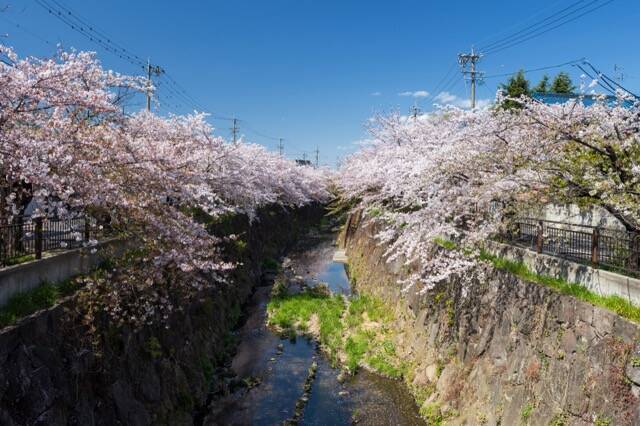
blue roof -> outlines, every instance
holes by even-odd
[[[608,96],[598,95],[565,94],[559,93],[550,93],[534,92],[532,94],[532,98],[547,104],[559,104],[564,103],[570,100],[579,100],[583,105],[588,106],[604,101],[609,106],[617,106],[621,105],[626,108],[630,108],[634,106],[634,102],[627,100],[620,101],[616,96],[606,95]]]

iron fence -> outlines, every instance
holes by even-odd
[[[590,226],[526,218],[515,221],[510,231],[506,233],[503,237],[513,244],[528,247],[538,252],[564,258],[582,263],[587,263],[598,267],[618,270],[635,275],[640,274],[640,236],[634,233],[623,231]]]
[[[80,217],[64,219],[54,218],[40,218],[18,217],[13,220],[11,224],[0,226],[0,265],[5,266],[20,262],[31,256],[36,259],[42,258],[42,252],[64,249],[69,249],[81,247],[91,240],[97,240],[100,232],[95,220],[91,218]]]

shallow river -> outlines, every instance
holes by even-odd
[[[231,367],[239,378],[257,378],[260,384],[250,389],[237,392],[214,404],[213,411],[203,423],[210,425],[279,425],[294,416],[297,402],[303,393],[309,369],[313,364],[317,365],[315,377],[311,384],[311,392],[304,406],[299,424],[306,425],[349,425],[354,423],[368,425],[416,425],[423,424],[413,399],[401,382],[382,377],[362,370],[342,383],[338,381],[339,370],[332,368],[328,361],[318,349],[316,343],[305,338],[298,338],[294,341],[282,339],[266,327],[266,308],[271,286],[258,287],[246,311],[246,321],[238,332],[239,345]],[[350,294],[350,287],[344,264],[332,261],[336,249],[333,236],[310,238],[291,258],[291,267],[311,285],[318,282],[327,283],[332,291],[337,293]]]

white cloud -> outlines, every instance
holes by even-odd
[[[408,91],[402,92],[398,94],[399,96],[408,97],[421,98],[425,98],[429,96],[429,92],[423,90],[413,91]]]
[[[457,97],[446,91],[440,93],[434,97],[434,101],[444,104],[450,104],[456,101]]]
[[[446,91],[440,93],[434,97],[434,101],[439,104],[444,105],[450,105],[455,106],[459,108],[468,109],[471,107],[471,103],[469,99],[465,98],[461,98],[456,95],[450,93]],[[491,105],[493,101],[492,99],[476,99],[476,109],[484,109]]]
[[[371,96],[378,97],[376,96],[381,96],[382,94],[381,92],[377,91],[375,92],[373,92],[369,95]]]

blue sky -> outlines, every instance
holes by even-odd
[[[321,163],[336,164],[336,158],[356,149],[353,143],[366,137],[365,122],[375,113],[397,110],[406,113],[416,101],[423,110],[429,110],[434,102],[436,86],[455,61],[457,53],[482,46],[524,28],[577,1],[485,1],[261,0],[210,1],[126,0],[54,0],[80,15],[131,51],[164,67],[185,90],[212,113],[241,119],[240,129],[247,139],[277,149],[277,141],[266,137],[284,137],[287,156],[298,157],[319,147]],[[553,65],[584,57],[613,76],[614,63],[623,68],[625,86],[640,90],[640,59],[634,50],[639,35],[640,1],[616,0],[598,10],[515,47],[485,56],[479,67],[489,75]],[[138,73],[142,70],[102,50],[49,14],[34,0],[1,0],[0,4],[11,6],[0,17],[0,34],[9,34],[3,41],[16,48],[20,55],[51,56],[57,43],[83,50],[96,50],[105,66],[124,73]],[[469,96],[458,70],[447,99],[455,103]],[[489,79],[479,90],[479,98],[491,99],[501,79]],[[229,137],[229,121],[211,119],[221,135]],[[184,105],[168,108],[180,113],[189,111]],[[578,79],[580,72],[570,66],[565,69]],[[535,83],[544,72],[527,74]],[[607,0],[594,0],[594,6]]]

